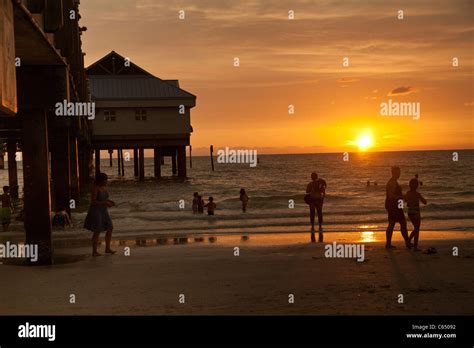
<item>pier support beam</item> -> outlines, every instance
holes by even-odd
[[[134,176],[137,177],[139,176],[139,161],[138,148],[134,148],[133,150],[134,168]]]
[[[144,150],[145,149],[141,148],[139,150],[139,180],[143,181],[145,177],[144,162],[145,161],[144,154]]]
[[[125,176],[124,167],[124,162],[125,162],[123,154],[123,149],[120,149],[121,155],[121,166],[122,176]]]
[[[118,172],[118,176],[120,176],[122,175],[121,170],[122,155],[122,151],[119,147],[117,150],[117,164]]]
[[[4,151],[0,149],[0,169],[5,169],[5,165],[4,156],[5,155]]]
[[[109,149],[108,151],[109,155],[109,166],[112,167],[113,167],[113,149]]]
[[[78,204],[80,197],[81,190],[80,179],[80,166],[78,146],[78,141],[76,136],[70,136],[70,160],[71,182],[71,198],[75,200],[76,204]]]
[[[159,147],[155,147],[154,150],[154,176],[157,178],[161,178],[161,152]]]
[[[176,149],[173,148],[171,157],[172,163],[172,175],[176,175],[177,173],[177,169]]]
[[[178,172],[178,176],[182,178],[186,178],[186,150],[185,146],[179,146],[177,149]]]
[[[8,164],[8,169],[9,181],[10,191],[12,198],[18,199],[19,195],[18,179],[17,168],[16,155],[17,145],[16,140],[12,139],[7,140]]]
[[[38,260],[33,264],[40,265],[49,265],[53,263],[53,254],[51,234],[51,221],[50,214],[51,210],[50,183],[50,179],[48,161],[48,135],[46,114],[44,110],[33,110],[22,113],[22,133],[23,166],[24,180],[24,224],[26,235],[26,244],[31,244],[38,245]]]
[[[95,152],[95,173],[96,175],[100,173],[101,170],[100,165],[100,149],[96,149]]]

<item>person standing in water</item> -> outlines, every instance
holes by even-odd
[[[407,248],[411,248],[407,230],[407,224],[403,209],[403,204],[404,198],[401,187],[397,181],[400,178],[401,172],[400,168],[395,166],[391,168],[391,177],[387,183],[386,188],[386,193],[385,208],[388,214],[388,226],[386,230],[386,249],[392,249],[396,248],[391,243],[394,227],[397,222],[400,223],[401,233]]]
[[[213,197],[209,197],[209,202],[204,206],[207,207],[208,215],[210,216],[214,215],[216,207],[216,203],[215,205]]]
[[[423,186],[423,182],[419,180],[419,175],[417,174],[415,174],[415,179],[418,181],[419,185],[419,186]]]
[[[249,198],[244,188],[241,188],[240,193],[240,200],[242,203],[242,210],[245,214],[249,199]]]
[[[201,195],[198,195],[197,198],[197,211],[199,214],[203,214],[204,212],[204,208],[205,204],[204,200],[203,200]]]
[[[193,196],[192,207],[193,214],[194,214],[198,213],[199,197],[199,196],[198,192],[194,192]]]
[[[92,256],[102,256],[97,250],[100,233],[104,231],[106,232],[105,239],[106,244],[105,253],[110,254],[115,254],[115,252],[110,246],[112,237],[113,225],[107,209],[116,205],[114,202],[108,199],[109,195],[106,189],[108,178],[105,173],[98,173],[93,185],[91,195],[91,204],[84,223],[84,228],[85,228],[93,232],[92,243]]]
[[[314,230],[315,218],[316,211],[317,211],[319,228],[319,242],[323,242],[323,230],[322,226],[323,222],[323,215],[322,211],[323,203],[326,193],[326,189],[327,185],[326,181],[318,177],[318,173],[312,172],[311,177],[312,181],[308,184],[306,190],[305,201],[310,207],[311,236],[311,241],[315,242]]]

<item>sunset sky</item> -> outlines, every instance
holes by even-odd
[[[191,120],[194,130],[191,140],[195,153],[207,151],[208,146],[258,149],[260,153],[291,153],[351,151],[364,148],[377,151],[474,148],[473,42],[474,38],[473,1],[416,0],[405,1],[267,0],[190,0],[186,1],[160,0],[81,0],[81,24],[89,29],[82,35],[87,66],[114,50],[158,77],[165,79],[179,79],[181,87],[197,96],[197,106],[191,111]],[[390,99],[394,102],[420,102],[421,118],[380,116],[380,104]],[[452,67],[453,56],[459,58],[459,67]],[[343,67],[343,57],[349,57],[349,67]],[[179,19],[179,10],[185,10],[185,20]],[[234,67],[234,57],[240,58],[240,67]],[[404,20],[397,19],[399,9],[403,10]],[[294,115],[288,112],[289,104],[294,105]],[[294,20],[288,18],[290,10],[294,11]]]

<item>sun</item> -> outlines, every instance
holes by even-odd
[[[369,134],[363,134],[359,136],[355,143],[358,146],[360,151],[365,151],[372,147],[374,142],[372,136]]]
[[[373,132],[372,130],[367,128],[367,129],[357,132],[355,138],[346,142],[347,145],[352,146],[358,148],[358,151],[363,152],[367,151],[376,145],[374,138]]]

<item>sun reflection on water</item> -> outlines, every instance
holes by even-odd
[[[371,242],[375,242],[377,241],[375,232],[371,231],[363,231],[362,233],[361,231],[360,242],[364,242],[366,243]]]

